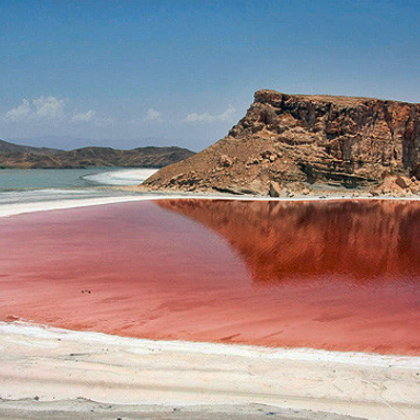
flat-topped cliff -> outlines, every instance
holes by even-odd
[[[144,185],[151,189],[194,191],[222,191],[247,194],[279,195],[285,189],[304,190],[320,183],[348,187],[365,187],[371,189],[387,184],[386,179],[397,180],[398,188],[418,192],[420,175],[420,105],[389,100],[321,95],[289,95],[270,90],[260,90],[255,93],[255,99],[244,117],[230,131],[226,137],[193,157],[162,169],[146,181]]]

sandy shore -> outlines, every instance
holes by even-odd
[[[110,404],[157,405],[171,409],[205,404],[228,406],[238,404],[243,408],[248,404],[262,404],[271,407],[262,411],[271,411],[272,407],[297,410],[303,417],[296,416],[283,418],[331,418],[302,414],[302,410],[350,415],[362,418],[388,420],[420,418],[420,357],[399,357],[320,351],[305,349],[270,349],[261,347],[185,342],[169,342],[124,338],[97,333],[76,332],[17,323],[0,323],[0,409],[6,413],[21,409],[26,412],[49,407],[46,402],[65,401],[66,409],[72,411],[92,409],[88,402],[82,403],[80,398]],[[16,405],[6,400],[22,400]]]

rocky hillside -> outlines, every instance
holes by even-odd
[[[128,150],[120,150],[111,148],[99,147],[89,147],[68,151],[64,151],[56,149],[38,148],[26,146],[15,145],[11,143],[0,141],[0,168],[23,168],[27,169],[40,168],[48,169],[69,168],[104,167],[153,167],[158,168],[178,162],[194,155],[190,150],[176,147],[145,147]]]
[[[263,90],[255,92],[255,99],[244,118],[232,128],[227,136],[200,153],[186,160],[162,169],[146,181],[144,185],[151,189],[194,191],[218,191],[242,194],[280,195],[286,190],[302,191],[320,184],[329,184],[335,186],[377,188],[389,177],[401,184],[402,189],[419,191],[420,165],[420,105],[393,101],[364,98],[298,95],[289,95],[270,90]]]

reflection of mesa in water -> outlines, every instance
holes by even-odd
[[[246,263],[255,281],[272,282],[317,277],[352,278],[359,282],[363,280],[378,280],[391,277],[410,278],[420,275],[420,204],[414,203],[375,201],[313,203],[291,202],[203,200],[186,199],[157,201],[158,205],[196,220],[225,238]]]
[[[350,203],[281,203],[201,201],[180,200],[167,203],[136,202],[29,214],[0,220],[0,320],[10,321],[16,318],[64,328],[154,339],[209,341],[275,346],[310,347],[344,351],[363,351],[398,354],[420,354],[420,291],[417,282],[417,203],[357,205]],[[386,242],[393,234],[400,236],[392,242]],[[358,274],[354,281],[346,281],[354,273]],[[274,284],[279,287],[256,287]],[[360,269],[362,263],[367,264],[367,269]]]

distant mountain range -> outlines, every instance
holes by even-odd
[[[194,155],[195,153],[185,148],[173,147],[141,147],[129,150],[114,149],[109,147],[86,147],[69,151],[58,149],[20,145],[0,140],[0,168],[11,168],[32,169],[36,168],[51,169],[98,167],[142,167],[157,168],[166,166],[170,164],[178,162]]]
[[[14,153],[18,152],[23,153],[32,153],[38,155],[46,155],[58,153],[63,152],[63,150],[51,148],[39,147],[35,147],[15,144],[6,141],[0,140],[0,153]]]

